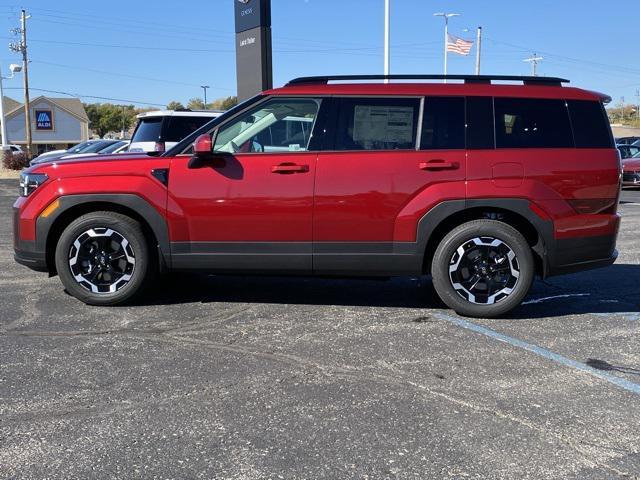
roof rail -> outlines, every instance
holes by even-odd
[[[520,81],[527,85],[538,85],[559,86],[563,83],[569,83],[569,80],[555,77],[529,76],[495,75],[453,75],[431,74],[393,74],[389,75],[341,75],[319,76],[302,77],[296,78],[288,82],[286,86],[308,84],[325,84],[331,81],[385,80],[462,80],[466,83],[474,83],[491,84],[492,81]]]

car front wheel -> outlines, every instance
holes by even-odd
[[[86,214],[71,222],[63,232],[57,244],[55,255],[56,268],[63,284],[69,293],[85,303],[92,305],[116,305],[125,303],[140,293],[151,268],[149,247],[140,224],[132,218],[113,212],[104,211]]]

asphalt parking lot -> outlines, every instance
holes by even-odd
[[[234,479],[293,478],[634,478],[640,476],[640,232],[640,192],[625,192],[621,209],[623,220],[618,246],[621,254],[616,264],[608,268],[537,282],[524,305],[508,318],[489,320],[462,319],[439,304],[428,279],[395,279],[390,281],[184,276],[165,279],[139,305],[117,308],[87,307],[64,293],[58,279],[33,272],[13,262],[10,208],[17,193],[16,180],[0,180],[0,478],[225,478]]]

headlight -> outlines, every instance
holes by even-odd
[[[34,191],[42,184],[48,179],[47,174],[37,173],[21,173],[19,186],[20,190],[20,195],[26,197],[30,195]]]

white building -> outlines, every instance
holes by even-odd
[[[56,149],[68,148],[89,138],[89,120],[81,101],[76,98],[55,98],[40,96],[30,101],[32,141],[36,153]],[[4,97],[5,118],[7,125],[7,143],[26,146],[25,119],[25,113],[23,104],[8,97]]]

